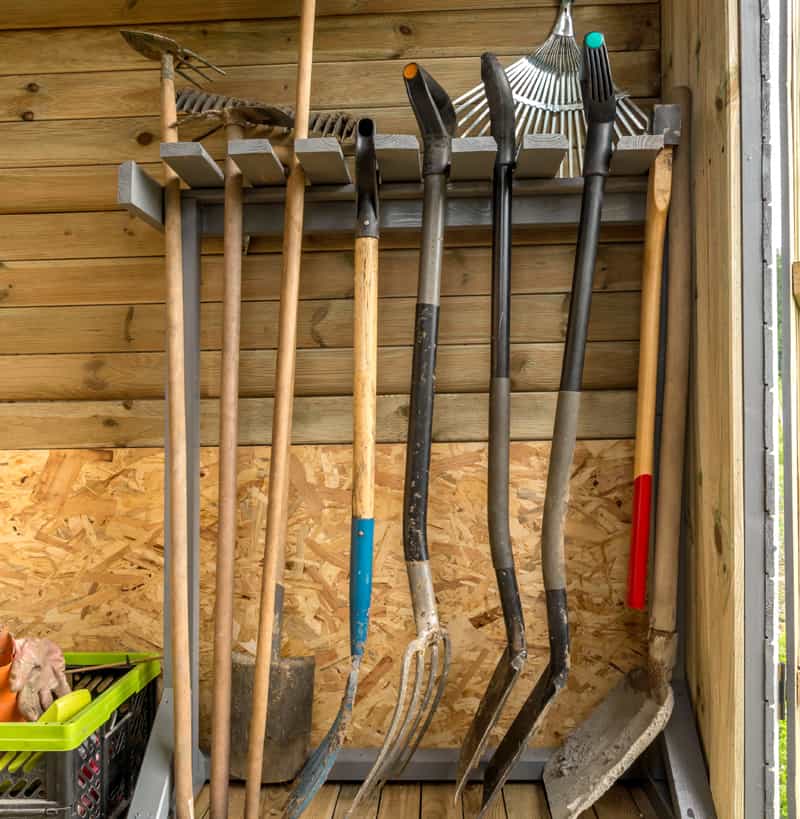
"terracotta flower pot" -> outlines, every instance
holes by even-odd
[[[7,629],[0,629],[0,722],[25,722],[17,707],[17,694],[10,690],[9,678],[14,655],[14,641]]]

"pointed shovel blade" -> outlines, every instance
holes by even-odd
[[[673,702],[672,689],[668,685],[662,699],[652,692],[644,669],[636,669],[625,676],[600,705],[567,739],[563,746],[551,757],[544,769],[544,781],[553,819],[573,819],[592,806],[625,772],[664,728],[672,712]]]
[[[471,771],[477,767],[494,727],[501,715],[510,694],[521,673],[526,656],[513,655],[508,645],[500,658],[462,745],[458,764],[456,801],[465,785]]]

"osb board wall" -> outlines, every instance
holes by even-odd
[[[664,88],[687,84],[693,92],[692,133],[695,285],[694,382],[690,416],[690,501],[687,669],[693,699],[709,765],[711,783],[718,816],[736,819],[744,815],[744,791],[743,572],[743,496],[742,439],[740,130],[738,3],[728,0],[699,3],[694,0],[670,0],[664,3]]]
[[[21,633],[47,634],[67,648],[152,650],[161,646],[163,532],[162,525],[163,456],[158,449],[3,452],[0,473],[0,511],[7,524],[0,533],[5,561],[0,617]],[[641,662],[647,618],[624,607],[633,448],[629,441],[581,441],[575,456],[567,531],[568,582],[574,661],[568,689],[557,701],[535,743],[552,746],[605,695],[623,673]],[[459,745],[504,644],[504,630],[489,555],[486,521],[486,444],[435,445],[432,459],[430,543],[440,614],[453,639],[453,662],[443,703],[424,744],[435,747]],[[348,446],[302,446],[293,449],[283,653],[316,656],[317,675],[314,717],[314,738],[320,739],[338,711],[349,661],[347,618],[348,549],[352,455]],[[414,634],[401,545],[401,511],[404,447],[383,444],[377,458],[376,543],[372,622],[351,742],[358,747],[379,746],[395,700],[402,649]],[[511,525],[527,622],[530,659],[501,726],[505,727],[541,671],[548,654],[540,560],[540,526],[549,443],[520,443],[512,446]],[[254,651],[264,525],[269,448],[249,447],[239,450],[239,530],[236,572],[236,640],[239,650]],[[203,712],[209,714],[211,681],[217,450],[202,450],[202,586],[201,667]]]

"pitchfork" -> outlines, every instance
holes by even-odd
[[[447,93],[425,70],[412,62],[403,69],[406,89],[423,138],[424,204],[412,371],[404,498],[403,545],[417,635],[407,647],[402,663],[398,698],[384,742],[373,767],[353,800],[348,816],[352,816],[358,805],[380,789],[387,779],[402,772],[428,729],[443,693],[449,668],[451,648],[448,634],[439,622],[429,559],[426,527],[429,473],[433,414],[442,253],[446,205],[446,190],[450,167],[451,141],[456,122],[455,113]]]

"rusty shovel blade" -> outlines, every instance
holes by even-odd
[[[622,679],[590,717],[571,734],[563,745],[550,759],[544,768],[544,781],[553,819],[573,819],[592,806],[623,774],[643,752],[663,729],[668,721],[673,707],[673,692],[669,685],[660,699],[651,689],[645,669],[635,669]]]

